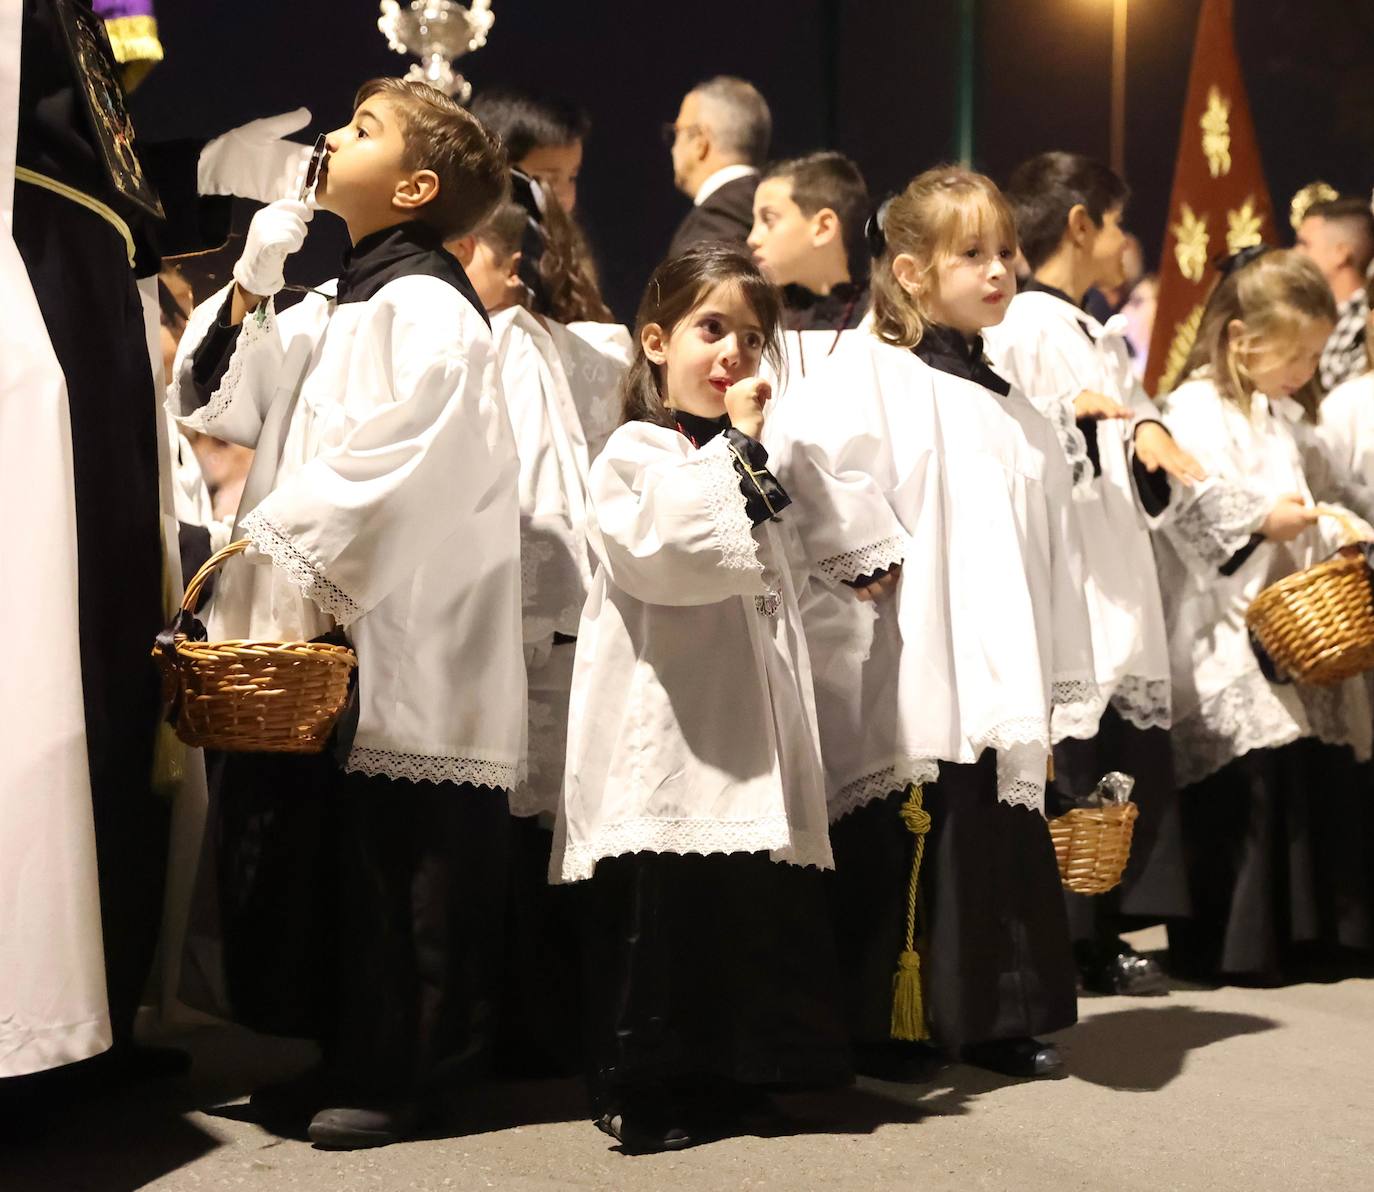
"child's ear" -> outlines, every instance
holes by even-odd
[[[476,235],[468,234],[460,237],[456,237],[445,242],[445,248],[456,258],[465,269],[471,267],[476,251]]]
[[[506,283],[508,287],[523,289],[524,284],[519,275],[519,269],[523,256],[522,251],[516,251],[509,257],[506,270]]]
[[[916,257],[907,253],[900,253],[894,258],[891,266],[894,277],[903,290],[914,297],[919,294],[922,284],[922,266]]]
[[[1069,211],[1066,223],[1066,232],[1072,243],[1081,247],[1089,244],[1099,229],[1092,219],[1085,205],[1076,203]]]
[[[415,172],[397,184],[393,197],[393,205],[410,214],[437,197],[440,187],[439,179],[433,170],[424,169]]]
[[[1246,327],[1243,321],[1238,318],[1232,318],[1227,325],[1227,330],[1228,346],[1234,346],[1239,338],[1246,334]]]
[[[645,325],[641,333],[641,346],[647,359],[653,364],[662,365],[666,362],[666,348],[667,338],[661,325],[653,322]]]
[[[839,217],[833,209],[827,208],[821,208],[811,219],[811,234],[813,246],[819,248],[833,242],[840,234],[841,230]]]

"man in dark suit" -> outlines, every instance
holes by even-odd
[[[736,77],[720,76],[699,85],[684,97],[676,121],[663,129],[672,154],[675,185],[695,204],[672,237],[668,255],[676,256],[699,243],[717,241],[745,244],[753,222],[752,204],[760,165],[766,160],[771,134],[771,115],[766,101],[753,85]]]

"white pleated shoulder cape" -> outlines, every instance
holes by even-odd
[[[189,375],[193,353],[217,317],[228,291],[220,291],[194,311],[181,345],[168,401],[182,425],[257,449],[234,533],[249,537],[273,565],[234,559],[223,569],[209,615],[209,636],[217,638],[310,638],[336,624],[344,628],[359,655],[360,720],[346,769],[397,778],[512,788],[523,770],[526,711],[520,607],[518,464],[489,328],[458,290],[435,277],[406,276],[387,282],[369,301],[340,304],[317,292],[277,317],[269,304],[245,322],[223,380],[206,405],[198,408]]]
[[[579,629],[569,718],[567,767],[550,874],[555,881],[588,878],[599,859],[641,851],[700,854],[767,851],[776,861],[832,866],[809,665],[787,542],[790,508],[778,520],[751,526],[729,444],[721,435],[698,450],[678,431],[636,421],[619,427],[591,468],[589,534],[599,564]]]
[[[1115,317],[1104,326],[1066,300],[1039,290],[1015,295],[1002,323],[985,331],[985,346],[995,369],[1051,421],[1074,478],[1074,509],[1082,534],[1099,701],[1056,711],[1055,737],[1092,738],[1107,704],[1137,728],[1169,727],[1170,695],[1168,649],[1148,519],[1141,506],[1132,473],[1134,431],[1141,421],[1161,418],[1134,375],[1121,324]],[[1094,425],[1101,473],[1094,475],[1084,434],[1075,423],[1073,401],[1084,389],[1106,395],[1132,410],[1133,419],[1099,421]]]
[[[930,781],[940,761],[971,762],[987,747],[999,751],[999,793],[1007,803],[1042,807],[1053,703],[1095,699],[1092,654],[1082,588],[1081,548],[1069,506],[1069,478],[1047,423],[1016,395],[1003,398],[973,383],[933,370],[909,352],[882,344],[868,335],[847,334],[831,354],[788,391],[771,417],[764,436],[795,505],[794,520],[812,574],[804,605],[812,653],[832,819],[911,781]],[[876,606],[857,603],[846,582],[900,562],[903,570],[895,597]]]

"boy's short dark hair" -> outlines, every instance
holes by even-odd
[[[1354,196],[1342,196],[1335,199],[1314,204],[1307,210],[1304,218],[1319,218],[1340,225],[1343,231],[1353,240],[1354,266],[1363,271],[1367,270],[1374,255],[1374,214],[1368,201],[1363,198]]]
[[[401,132],[406,147],[402,163],[405,169],[434,171],[439,180],[438,196],[417,210],[417,220],[434,228],[446,240],[469,233],[479,225],[510,190],[506,155],[497,139],[471,113],[448,96],[427,84],[395,78],[377,78],[363,84],[353,101],[355,110],[371,97],[383,96],[393,101],[401,118]]]
[[[492,88],[481,93],[471,104],[471,110],[488,130],[500,138],[512,164],[518,164],[535,148],[567,146],[584,139],[590,130],[590,119],[582,108],[566,100],[539,96],[509,88]]]
[[[826,208],[833,210],[840,221],[842,238],[852,277],[858,280],[869,274],[869,255],[865,239],[865,226],[869,212],[869,193],[862,173],[850,158],[835,151],[821,151],[769,165],[763,179],[787,179],[791,184],[793,200],[804,215],[809,217]]]
[[[1054,254],[1062,241],[1072,207],[1082,204],[1095,225],[1100,227],[1107,212],[1125,207],[1130,193],[1127,184],[1104,163],[1084,155],[1059,151],[1041,153],[1024,162],[1014,170],[1004,191],[1015,213],[1018,235],[1023,253],[1031,269],[1037,269]]]

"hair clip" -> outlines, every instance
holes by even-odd
[[[1248,265],[1271,250],[1273,246],[1262,243],[1258,243],[1243,248],[1228,256],[1216,259],[1213,263],[1222,278],[1226,278]]]
[[[871,256],[876,260],[886,251],[886,239],[883,226],[885,222],[887,210],[894,196],[890,195],[879,203],[866,220],[864,232]]]

